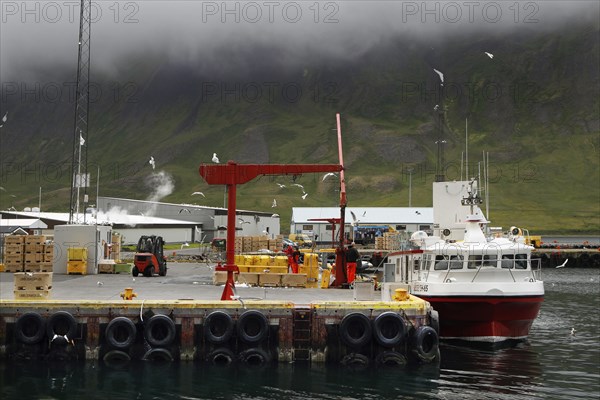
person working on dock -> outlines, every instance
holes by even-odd
[[[299,250],[298,246],[296,246],[288,245],[285,249],[285,251],[284,251],[288,258],[288,263],[289,267],[294,274],[298,273],[298,261],[300,253]]]
[[[357,266],[357,262],[360,262],[360,255],[358,251],[355,247],[355,243],[353,242],[348,245],[346,253],[346,259],[347,279],[348,284],[354,283]]]

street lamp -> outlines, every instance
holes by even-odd
[[[409,174],[409,194],[408,207],[411,207],[412,205],[412,173],[414,170],[414,168],[410,167],[412,168],[408,168],[407,171]]]

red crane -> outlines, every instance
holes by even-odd
[[[227,272],[227,278],[221,300],[231,300],[235,290],[233,272],[240,272],[235,262],[235,246],[234,248],[236,217],[236,186],[248,182],[261,175],[290,175],[297,176],[304,173],[339,172],[341,184],[340,196],[341,216],[341,224],[343,228],[346,203],[345,183],[344,179],[340,119],[340,115],[336,114],[337,122],[339,164],[239,164],[229,160],[226,164],[201,164],[199,168],[199,174],[209,185],[227,185],[228,201],[227,228],[226,253],[226,261],[225,265],[218,264],[215,270]],[[342,282],[344,276],[342,267],[337,265],[337,261],[341,254],[343,259],[343,234],[340,242],[341,248],[336,251],[336,282]]]

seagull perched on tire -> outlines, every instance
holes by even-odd
[[[219,163],[219,158],[218,158],[216,153],[213,153],[212,162],[217,163]]]

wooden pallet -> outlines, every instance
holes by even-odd
[[[22,300],[41,300],[49,298],[51,293],[51,289],[46,290],[15,290],[14,295],[15,299]]]
[[[53,272],[53,266],[51,262],[41,262],[37,263],[25,263],[23,267],[23,271],[26,272]]]

